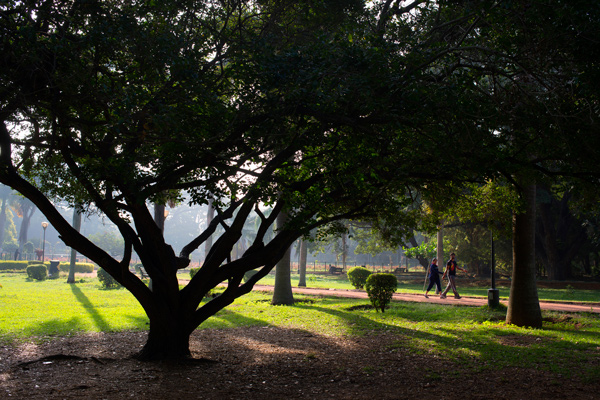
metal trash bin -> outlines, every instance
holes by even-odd
[[[59,269],[58,267],[60,263],[60,261],[55,260],[51,260],[50,263],[50,265],[48,269],[48,275],[51,276],[55,275],[56,273],[57,277],[59,273]]]

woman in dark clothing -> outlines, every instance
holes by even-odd
[[[437,263],[437,258],[433,258],[432,262],[428,269],[429,285],[425,294],[425,297],[428,298],[428,293],[435,284],[439,293],[440,291],[441,293],[441,285],[439,275],[443,274],[439,271]]]

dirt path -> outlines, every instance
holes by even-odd
[[[487,299],[479,297],[461,297],[461,299],[456,299],[452,296],[442,299],[433,294],[426,298],[420,294],[394,293],[393,300],[400,301],[423,302],[448,305],[453,304],[458,304],[466,306],[480,306],[487,305]],[[600,313],[600,303],[588,303],[584,304],[580,303],[550,302],[540,302],[541,310],[547,310],[567,312],[589,312]],[[367,298],[366,292],[362,290],[328,289],[312,288],[302,288],[294,287],[292,289],[294,293],[322,296],[332,296],[352,298]],[[260,291],[273,291],[273,286],[261,285],[255,285],[253,290]],[[502,304],[507,305],[507,301],[501,300]]]

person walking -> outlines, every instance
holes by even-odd
[[[432,262],[428,269],[429,285],[427,289],[425,294],[425,298],[429,298],[428,293],[434,285],[436,285],[437,291],[441,293],[441,285],[439,275],[443,274],[439,270],[437,263],[437,258],[433,258]]]
[[[446,294],[451,288],[453,292],[456,299],[460,299],[461,297],[457,291],[455,283],[456,271],[457,269],[465,272],[467,271],[459,267],[455,259],[455,253],[451,253],[451,259],[447,262],[445,271],[444,272],[442,278],[448,278],[448,284],[444,291],[441,293],[440,298],[442,299],[446,298]]]

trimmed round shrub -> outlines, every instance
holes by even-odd
[[[122,285],[118,282],[107,272],[101,268],[99,268],[97,272],[98,281],[99,280],[103,287],[108,288],[118,287]]]
[[[193,278],[195,275],[200,269],[200,267],[195,267],[197,268],[191,268],[189,274],[190,272],[190,278]]]
[[[47,268],[45,265],[41,264],[32,264],[27,267],[26,270],[28,277],[32,279],[39,280],[39,281],[44,280],[48,277]]]
[[[398,282],[396,277],[392,274],[386,273],[376,273],[369,276],[366,281],[365,288],[370,300],[376,311],[384,312],[386,307],[390,302],[395,291],[396,291]]]
[[[351,284],[357,289],[361,289],[365,286],[367,279],[372,273],[366,268],[361,266],[357,266],[349,269],[347,273],[348,278]]]

